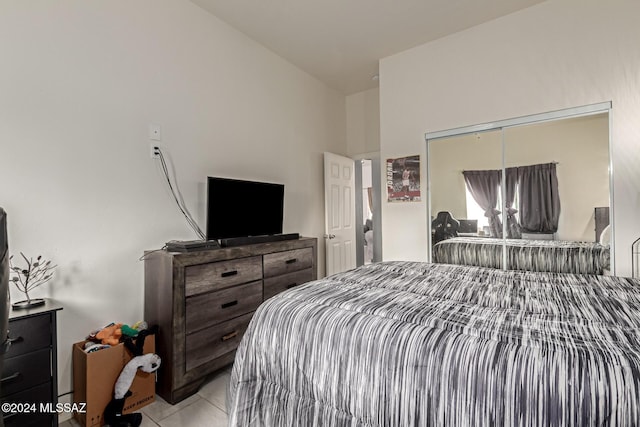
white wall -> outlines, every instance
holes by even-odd
[[[361,154],[374,153],[380,151],[380,125],[379,102],[379,88],[374,88],[369,90],[350,95],[346,97],[347,142],[347,155],[354,156]]]
[[[163,181],[158,162],[150,159],[148,124],[155,123],[162,125],[162,146],[174,166],[184,198],[199,224],[205,228],[205,179],[209,175],[285,183],[285,231],[319,238],[319,274],[324,275],[323,160],[322,151],[345,151],[345,97],[234,30],[190,2],[179,0],[113,0],[100,2],[77,0],[39,1],[3,0],[0,21],[0,205],[8,211],[10,253],[43,254],[59,265],[55,279],[34,295],[57,298],[64,306],[58,327],[60,394],[71,391],[71,344],[84,338],[92,330],[112,321],[134,323],[143,316],[143,251],[160,247],[170,239],[196,239],[177,209]]]
[[[381,158],[420,153],[425,156],[424,133],[612,100],[613,110],[611,134],[614,183],[614,203],[616,274],[631,275],[631,242],[640,236],[640,175],[638,146],[640,139],[640,50],[637,42],[640,38],[637,18],[640,14],[640,1],[616,0],[606,2],[574,0],[550,0],[525,10],[381,60],[380,68]],[[426,259],[426,208],[426,204],[383,204],[384,259]]]

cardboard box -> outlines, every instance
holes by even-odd
[[[84,353],[84,345],[86,341],[73,344],[73,361],[74,403],[86,403],[86,413],[75,413],[74,416],[83,426],[88,427],[102,426],[104,422],[103,417],[104,409],[113,397],[115,384],[123,368],[132,358],[129,352],[122,343],[110,348],[90,353]],[[123,414],[132,413],[149,404],[155,400],[155,373],[148,373],[138,370],[130,389],[132,393],[125,401]],[[148,335],[145,340],[143,350],[145,354],[155,352],[155,335]]]

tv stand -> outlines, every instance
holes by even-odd
[[[289,233],[287,234],[266,235],[260,236],[255,236],[241,237],[222,239],[220,241],[220,246],[225,247],[243,246],[244,245],[263,243],[283,241],[290,240],[295,240],[299,239],[299,233]]]
[[[150,325],[159,325],[159,333],[156,337],[156,353],[163,359],[157,375],[157,393],[167,402],[174,404],[197,392],[209,375],[233,363],[236,350],[254,312],[261,303],[279,293],[317,278],[317,238],[302,237],[298,239],[191,252],[146,251],[144,261],[145,287],[144,318]]]

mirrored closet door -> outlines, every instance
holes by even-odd
[[[430,232],[429,259],[434,262],[519,270],[611,274],[613,270],[610,154],[609,141],[609,103],[594,105],[427,134],[429,194],[428,203]]]
[[[495,268],[503,268],[503,246],[500,237],[502,230],[502,213],[497,207],[501,205],[501,196],[500,189],[502,162],[502,129],[488,130],[456,135],[450,137],[430,140],[428,148],[428,163],[430,198],[431,248],[433,262],[464,263],[467,258],[474,264]],[[474,250],[482,244],[482,251]]]

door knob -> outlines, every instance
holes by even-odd
[[[326,234],[323,236],[327,239],[334,239],[336,236],[333,234]]]

